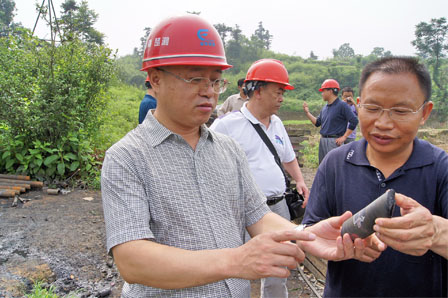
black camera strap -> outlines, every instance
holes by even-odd
[[[261,124],[256,124],[252,123],[248,118],[248,120],[257,132],[270,151],[273,155],[275,161],[280,168],[283,174],[285,180],[286,186],[288,189],[290,186],[290,181],[287,176],[281,163],[281,161],[276,150],[274,146],[260,125]]]

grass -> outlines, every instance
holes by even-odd
[[[283,123],[285,126],[288,125],[311,125],[311,122],[308,120],[287,120],[283,121]]]
[[[31,293],[25,295],[25,297],[30,298],[60,298],[62,297],[53,292],[55,291],[55,290],[53,285],[47,288],[43,287],[41,282],[35,282],[33,286]],[[65,296],[63,297],[65,298],[78,298],[79,296],[75,293],[71,293]]]

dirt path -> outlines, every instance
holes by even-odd
[[[11,207],[12,199],[0,199],[0,297],[20,297],[31,289],[34,280],[43,280],[55,287],[55,292],[62,297],[70,293],[77,293],[77,297],[120,297],[122,281],[117,270],[105,249],[105,232],[101,202],[101,195],[99,191],[76,190],[65,195],[50,196],[45,194],[41,191],[31,191],[21,197],[32,200],[16,207]],[[288,283],[292,297],[309,297],[310,292],[298,275],[298,271],[293,271]],[[310,186],[314,175],[314,170],[303,169],[304,177]],[[253,297],[259,297],[259,281],[254,281],[252,285]]]

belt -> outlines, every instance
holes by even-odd
[[[266,202],[268,206],[274,205],[283,200],[285,196],[283,195],[281,196],[268,197]]]
[[[320,135],[324,138],[338,138],[342,136],[343,135]]]

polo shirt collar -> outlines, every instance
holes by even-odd
[[[154,116],[150,110],[145,120],[142,124],[145,137],[150,143],[154,147],[160,144],[170,137],[171,135],[175,137],[180,137],[179,135],[173,132],[161,124]],[[213,135],[204,123],[200,128],[201,134],[200,139],[208,139],[213,140]]]
[[[434,163],[434,157],[432,153],[433,150],[429,143],[424,142],[416,137],[413,142],[413,150],[409,158],[402,167],[403,171],[404,170],[421,167]],[[355,165],[364,166],[371,166],[366,156],[367,141],[363,138],[358,142],[352,142],[350,148],[345,157],[345,161],[351,163]]]

